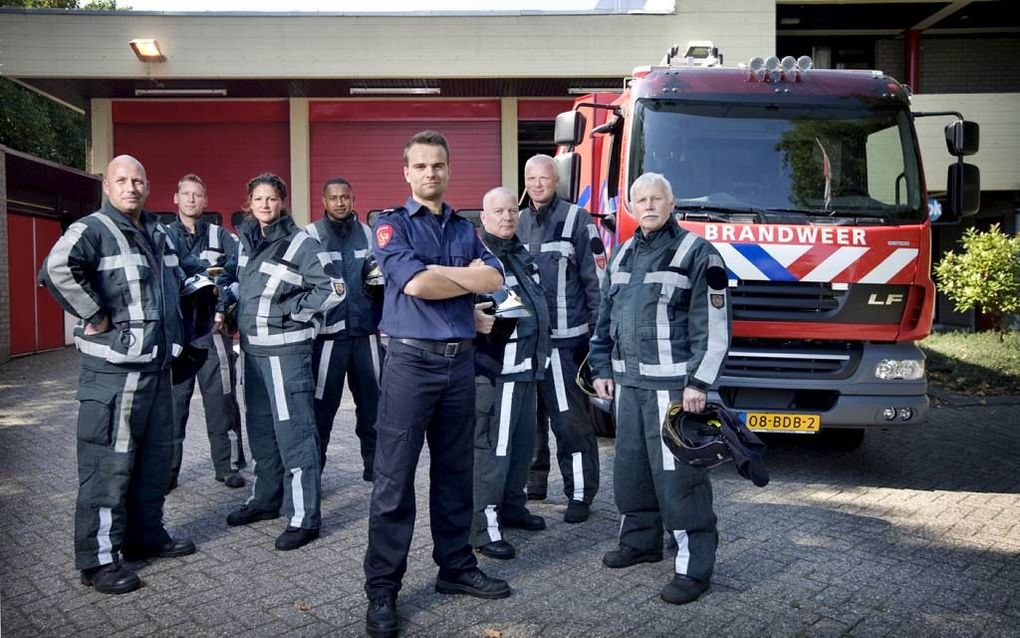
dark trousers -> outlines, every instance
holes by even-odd
[[[675,539],[678,548],[673,571],[702,580],[710,580],[714,567],[718,538],[712,502],[712,492],[707,469],[691,467],[676,460],[665,447],[661,438],[661,428],[669,402],[682,398],[682,390],[647,390],[617,385],[615,398],[617,430],[614,469],[614,496],[622,518],[619,536],[619,543],[644,551],[661,549],[663,529]]]
[[[291,354],[265,357],[244,353],[244,387],[249,445],[254,463],[255,478],[248,506],[259,510],[278,511],[282,508],[289,521],[287,526],[318,530],[320,524],[320,476],[314,414],[311,354]]]
[[[397,595],[404,574],[416,516],[414,478],[422,446],[427,439],[431,455],[429,506],[434,558],[442,576],[473,568],[477,565],[469,540],[472,511],[472,446],[475,399],[473,351],[469,348],[450,359],[390,339],[384,366],[380,408],[376,425],[377,443],[370,510],[368,546],[364,563],[367,596]]]
[[[478,546],[502,540],[501,520],[519,520],[527,516],[525,487],[534,450],[537,411],[536,385],[534,381],[502,382],[494,383],[482,375],[476,378],[476,409],[474,459],[474,512],[471,537],[471,545]]]
[[[546,493],[550,467],[550,450],[548,440],[548,426],[552,429],[557,445],[557,461],[563,478],[565,494],[568,499],[591,504],[598,490],[600,469],[597,440],[587,414],[587,398],[575,382],[578,366],[577,353],[584,345],[573,348],[558,347],[554,344],[543,380],[538,382],[538,415],[535,454],[528,481],[528,492]]]
[[[332,339],[319,339],[315,341],[312,366],[315,376],[315,414],[320,450],[320,470],[325,467],[326,454],[336,414],[340,405],[345,379],[354,398],[356,420],[355,433],[360,443],[360,450],[365,470],[370,471],[373,467],[376,442],[375,425],[378,411],[380,354],[377,335]]]
[[[222,334],[212,334],[212,342],[205,362],[195,373],[173,378],[174,440],[174,451],[171,472],[171,484],[176,482],[182,464],[183,448],[190,411],[191,400],[197,379],[202,399],[214,471],[219,478],[246,465],[242,441],[240,415],[235,393],[236,375],[232,349],[232,339]]]
[[[77,398],[80,402],[77,425],[77,453],[79,484],[75,515],[75,565],[79,570],[116,562],[123,547],[158,547],[170,540],[162,521],[164,499],[169,476],[172,451],[171,384],[169,370],[148,372],[102,373],[81,369]]]

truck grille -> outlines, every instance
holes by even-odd
[[[855,372],[860,362],[862,345],[856,342],[818,344],[813,342],[792,340],[788,341],[751,339],[734,339],[729,351],[722,375],[734,378],[781,378],[842,379],[847,378]]]
[[[811,282],[776,282],[742,281],[729,290],[734,320],[806,320],[828,318],[837,314],[845,301],[847,294],[847,289],[834,290],[831,284]]]

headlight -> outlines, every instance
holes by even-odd
[[[924,377],[925,368],[923,360],[903,360],[883,359],[876,366],[874,374],[878,379],[887,380],[899,379],[908,380],[917,380]]]

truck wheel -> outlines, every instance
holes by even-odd
[[[865,438],[865,429],[861,428],[842,428],[840,429],[827,429],[822,431],[822,437],[826,444],[831,448],[840,451],[849,452],[858,449],[862,444]]]
[[[601,409],[589,402],[587,406],[589,419],[595,434],[600,437],[614,438],[616,429],[614,420],[612,414]]]

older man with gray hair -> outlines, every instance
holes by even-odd
[[[613,569],[662,560],[664,528],[677,544],[673,578],[661,591],[661,599],[673,604],[693,602],[708,588],[714,565],[718,538],[708,471],[678,462],[661,441],[661,427],[671,402],[681,400],[684,411],[699,412],[705,409],[708,388],[717,380],[729,345],[731,317],[727,296],[728,279],[722,257],[708,241],[680,227],[672,217],[674,199],[669,182],[659,173],[644,173],[631,186],[629,211],[640,227],[613,255],[602,290],[598,323],[589,348],[596,392],[604,399],[615,399],[617,431],[614,471],[614,496],[622,518],[617,549],[605,553],[603,564]]]
[[[528,498],[538,500],[546,498],[550,459],[547,429],[552,428],[557,444],[557,458],[568,503],[564,516],[566,523],[579,523],[588,519],[591,504],[599,486],[599,456],[595,433],[587,415],[587,398],[573,380],[587,353],[587,343],[594,327],[599,306],[599,288],[606,266],[606,252],[592,218],[583,207],[560,199],[557,194],[558,177],[553,159],[546,155],[534,155],[525,164],[525,185],[532,205],[522,212],[519,235],[536,262],[549,309],[552,340],[549,364],[539,388],[536,452],[528,483]]]
[[[550,347],[549,314],[543,289],[538,282],[537,269],[530,254],[516,235],[519,214],[516,195],[507,188],[497,187],[485,194],[481,214],[483,243],[504,266],[506,287],[518,296],[530,315],[515,319],[505,319],[483,315],[476,317],[476,326],[481,334],[475,339],[476,399],[476,417],[474,459],[474,511],[471,542],[479,553],[496,559],[509,559],[515,557],[515,548],[503,537],[503,528],[538,530],[546,528],[545,519],[527,511],[525,487],[534,449],[537,412],[537,381],[543,378]]]

